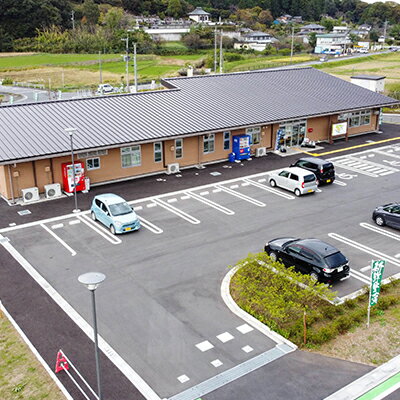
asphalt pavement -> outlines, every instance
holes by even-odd
[[[62,310],[42,290],[7,252],[0,248],[0,267],[1,275],[0,286],[1,300],[12,315],[50,365],[54,364],[57,350],[61,347],[81,367],[90,383],[95,387],[93,344]],[[333,386],[326,386],[334,373],[337,380],[342,386],[372,369],[363,365],[349,363],[298,351],[276,361],[273,369],[264,367],[204,397],[211,399],[245,399],[259,398],[267,390],[270,399],[291,398],[318,399],[320,395],[326,395]],[[266,171],[289,165],[297,156],[283,157],[273,154],[267,156],[238,164],[225,163],[209,166],[200,170],[195,168],[182,171],[181,177],[164,175],[148,177],[94,188],[87,194],[79,194],[79,206],[83,209],[89,208],[91,200],[95,194],[110,191],[121,195],[127,199],[132,200],[162,193],[170,192]],[[4,202],[0,203],[0,227],[6,227],[11,223],[19,224],[69,213],[73,207],[73,198],[64,198],[55,201],[11,207]],[[119,371],[106,357],[102,356],[102,367],[106,399],[138,399],[142,397]],[[341,155],[353,151],[350,147],[368,144],[368,149],[382,144],[382,141],[398,137],[398,127],[393,125],[384,125],[382,134],[372,134],[353,138],[348,142],[341,141],[331,145],[324,145],[322,152],[350,148]],[[82,398],[64,377],[60,377],[76,399]],[[32,213],[22,217],[16,212],[26,208]],[[320,367],[317,371],[306,367],[317,363]],[[218,176],[210,175],[211,172],[220,172]],[[307,393],[313,393],[316,397],[307,397]],[[304,379],[311,383],[304,386]],[[295,396],[297,390],[302,396]],[[301,375],[295,373],[301,369]],[[165,180],[159,181],[160,176]]]

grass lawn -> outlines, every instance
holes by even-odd
[[[25,399],[34,400],[46,399],[47,400],[59,400],[65,398],[54,382],[23,341],[3,313],[0,310],[0,399],[5,400]]]

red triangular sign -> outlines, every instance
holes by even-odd
[[[61,351],[58,351],[57,356],[57,358],[55,368],[55,372],[57,373],[63,370],[68,370],[69,368],[68,362],[67,361],[65,357]]]

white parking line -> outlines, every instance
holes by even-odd
[[[375,153],[390,157],[396,158],[400,159],[400,155],[394,154],[393,155],[393,150],[387,150],[387,152],[381,150],[375,149],[377,150],[371,150]]]
[[[138,206],[134,207],[134,209],[135,213],[137,211],[139,211],[143,209],[143,206]]]
[[[81,221],[77,219],[69,221],[69,225],[73,225],[81,223]]]
[[[181,200],[185,200],[190,199],[190,196],[186,195],[180,197]]]
[[[248,182],[244,182],[240,184],[242,185],[240,186],[245,187],[250,185],[250,183]]]
[[[122,242],[119,238],[114,235],[113,235],[107,230],[90,219],[85,215],[81,215],[83,216],[77,216],[80,220],[88,226],[107,240],[114,245],[122,243]]]
[[[245,178],[244,180],[250,184],[256,186],[256,187],[274,194],[287,199],[292,200],[296,198],[292,195],[285,193],[281,192],[278,190],[270,187],[266,185],[255,182],[250,179]]]
[[[156,207],[158,205],[155,203],[150,203],[145,206],[148,208]]]
[[[53,236],[56,240],[60,243],[69,251],[70,251],[72,256],[74,256],[77,254],[75,250],[74,250],[64,241],[50,229],[45,225],[41,223],[40,226]]]
[[[365,275],[358,271],[354,269],[351,269],[350,272],[350,276],[354,277],[354,278],[359,280],[364,283],[369,284],[371,283],[371,279]]]
[[[209,194],[209,191],[202,191],[204,192],[200,192],[200,196],[204,196]]]
[[[267,181],[267,179],[266,178],[262,178],[257,180],[259,181],[257,182],[262,183]]]
[[[235,185],[231,185],[230,188],[231,189],[236,189],[240,186],[237,184],[233,184]]]
[[[328,236],[343,243],[355,248],[359,250],[372,255],[378,258],[379,259],[383,259],[390,263],[400,267],[400,261],[395,258],[390,256],[371,248],[364,245],[360,243],[335,233],[329,233]]]
[[[201,221],[190,215],[181,210],[180,210],[173,206],[167,203],[160,199],[153,199],[154,202],[158,205],[162,207],[180,217],[189,222],[193,224],[199,224]]]
[[[175,198],[170,198],[172,199],[167,199],[167,202],[170,203],[177,202],[177,199]]]
[[[206,199],[197,194],[193,192],[187,192],[188,196],[213,208],[226,214],[227,215],[233,215],[236,213],[235,212],[223,206],[219,205],[219,204],[208,199]]]
[[[223,191],[241,199],[251,203],[260,207],[264,207],[267,205],[266,204],[250,197],[243,194],[237,192],[228,188],[221,186],[218,185],[217,187],[221,189]]]
[[[360,223],[360,226],[364,228],[375,232],[380,234],[391,238],[395,240],[400,241],[400,235],[387,231],[386,230],[367,223]]]
[[[146,219],[138,215],[138,219],[140,220],[141,224],[141,226],[147,229],[156,234],[162,234],[163,232],[163,230],[152,223]]]
[[[220,188],[215,188],[217,189],[213,189],[212,192],[214,193],[218,193],[222,191]]]
[[[59,223],[59,224],[52,225],[51,228],[54,229],[52,230],[61,228],[65,225],[63,223]]]
[[[347,186],[348,185],[344,182],[340,182],[342,181],[335,180],[333,183],[337,185],[343,186]]]
[[[372,266],[368,265],[367,266],[360,269],[361,272],[363,272],[367,271],[371,269],[371,267]]]

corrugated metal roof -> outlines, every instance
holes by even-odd
[[[102,97],[0,107],[0,162],[12,161],[68,152],[70,148],[69,138],[64,129],[70,127],[78,128],[74,138],[75,150],[82,150],[171,137],[272,122],[351,110],[397,104],[398,101],[355,85],[312,68],[296,68],[185,78],[171,78],[164,81],[176,89],[126,95],[106,96]]]

